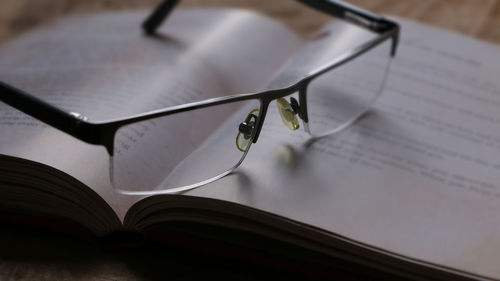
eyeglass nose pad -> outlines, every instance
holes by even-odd
[[[242,123],[241,122],[238,128],[238,133],[236,139],[236,147],[242,152],[246,152],[250,146],[252,139],[253,133],[256,126],[257,119],[259,115],[259,109],[254,109],[250,111],[250,112]]]
[[[288,128],[292,130],[296,130],[300,127],[299,124],[296,111],[290,103],[283,98],[278,98],[277,101],[277,106],[281,117],[283,122]],[[290,102],[298,104],[294,98],[292,97]]]

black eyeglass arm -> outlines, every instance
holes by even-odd
[[[143,30],[148,34],[154,34],[156,30],[163,22],[170,13],[181,0],[164,0],[147,18],[142,25]]]
[[[297,1],[317,10],[334,16],[370,30],[379,33],[383,33],[396,27],[396,24],[372,13],[340,1],[322,0],[297,0]],[[164,0],[148,17],[143,23],[142,27],[147,34],[151,34],[155,33],[156,29],[160,26],[170,13],[181,0]]]
[[[91,144],[102,144],[100,129],[98,125],[87,122],[75,115],[62,110],[44,101],[21,90],[0,81],[0,100],[16,109],[68,134],[81,140]]]
[[[320,0],[296,0],[308,6],[336,17],[370,30],[377,33],[383,33],[395,28],[397,24],[373,13],[340,1]]]

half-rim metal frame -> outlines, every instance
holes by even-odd
[[[283,88],[267,90],[262,92],[241,94],[218,97],[190,103],[168,107],[122,118],[99,122],[91,122],[85,117],[78,113],[68,112],[54,106],[20,89],[0,81],[0,101],[5,103],[37,119],[86,143],[104,146],[112,159],[114,152],[114,140],[116,133],[120,127],[142,121],[197,109],[234,102],[249,100],[260,100],[260,111],[256,126],[252,136],[252,142],[256,143],[263,125],[269,104],[276,99],[298,93],[300,107],[298,112],[306,126],[308,121],[307,106],[307,88],[310,82],[322,74],[342,65],[369,51],[387,40],[392,40],[390,56],[395,56],[398,43],[400,28],[397,23],[350,5],[338,1],[320,0],[296,0],[311,7],[362,27],[380,35],[355,48],[346,52],[328,63],[310,72],[293,84]],[[149,34],[153,33],[180,0],[166,0],[147,18],[143,25],[144,31]],[[213,178],[185,188],[174,188],[169,192],[177,192],[200,186],[225,176],[239,166],[248,152],[247,150],[240,161],[233,167],[225,172]],[[134,194],[140,193],[121,191],[125,193]],[[146,191],[139,194],[148,194]]]

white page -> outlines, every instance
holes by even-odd
[[[64,109],[82,113],[94,121],[98,121],[218,96],[255,91],[267,83],[274,71],[279,68],[299,44],[298,38],[284,27],[270,20],[245,11],[223,10],[192,10],[175,12],[165,25],[161,26],[158,38],[147,38],[140,28],[141,21],[147,16],[147,12],[130,12],[75,16],[59,20],[6,44],[0,51],[0,79],[46,100]],[[103,147],[88,145],[28,117],[1,103],[0,108],[0,153],[21,157],[41,162],[61,170],[77,178],[98,192],[122,217],[129,206],[137,198],[117,195],[110,186],[108,156]]]
[[[187,194],[226,200],[246,205],[331,231],[363,242],[411,257],[484,275],[500,278],[498,263],[500,256],[500,175],[500,83],[498,79],[500,64],[500,48],[458,35],[401,20],[403,25],[400,45],[397,56],[394,60],[386,89],[368,117],[346,130],[305,147],[308,137],[305,133],[289,131],[282,123],[272,103],[258,143],[254,145],[237,173]]]

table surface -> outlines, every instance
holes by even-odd
[[[82,249],[67,241],[60,246],[50,239],[38,237],[38,234],[24,231],[20,234],[4,231],[0,233],[0,258],[0,279],[15,280],[27,280],[38,279],[55,280],[67,279],[78,280],[148,280],[157,275],[135,270],[126,262],[99,250],[91,250],[82,258],[79,254]],[[386,0],[353,0],[348,2],[377,13],[402,17],[437,26],[495,43],[500,43],[500,0],[406,0],[402,1]],[[0,2],[0,44],[5,41],[50,19],[65,14],[84,12],[120,10],[129,9],[149,9],[157,4],[160,0],[5,0]],[[330,18],[316,14],[293,1],[237,0],[187,0],[182,3],[183,6],[231,6],[255,9],[284,21],[297,31],[304,34],[317,28]],[[189,267],[177,267],[174,273],[181,274],[193,269]],[[20,252],[15,251],[22,243],[26,247],[26,240],[31,244]],[[48,246],[58,248],[49,254],[44,254]],[[154,270],[165,270],[161,264],[156,264]],[[240,279],[242,277],[229,275],[225,277]],[[187,275],[198,278],[205,275]]]

